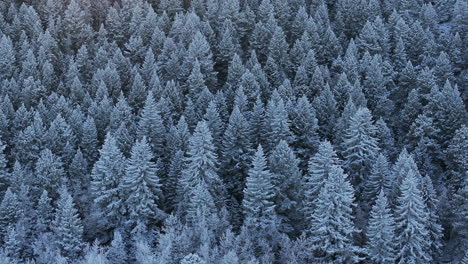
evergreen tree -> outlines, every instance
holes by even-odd
[[[363,251],[353,244],[353,234],[359,232],[355,227],[353,222],[354,218],[352,212],[354,205],[354,190],[352,186],[346,178],[347,176],[339,166],[332,165],[330,169],[329,176],[318,194],[314,211],[311,217],[312,221],[308,229],[310,233],[310,238],[311,246],[317,261],[323,261],[328,262],[337,261],[341,263],[358,263],[361,259],[358,254]]]
[[[377,197],[376,202],[371,211],[366,235],[368,240],[366,247],[365,247],[370,261],[381,264],[388,263],[395,263],[397,255],[396,256],[397,241],[395,235],[395,221],[393,216],[389,207],[388,201],[384,192],[382,190]]]
[[[18,210],[20,204],[16,193],[12,192],[10,187],[6,191],[4,196],[0,205],[0,232],[1,237],[5,237],[7,233],[9,225],[15,225],[21,216],[22,212]]]
[[[41,195],[37,205],[36,208],[37,216],[35,226],[35,232],[39,234],[47,231],[51,229],[52,228],[51,224],[53,216],[53,210],[51,200],[48,195],[48,191],[44,190]]]
[[[298,99],[295,106],[290,114],[291,124],[290,122],[291,131],[293,132],[295,140],[292,144],[297,154],[300,159],[300,167],[305,169],[306,163],[310,157],[313,152],[318,149],[319,142],[318,131],[319,127],[314,108],[313,108],[308,99],[304,95]]]
[[[296,157],[292,149],[288,145],[286,141],[281,140],[274,150],[273,149],[268,158],[268,167],[272,174],[271,180],[274,186],[275,191],[273,199],[275,206],[275,211],[279,218],[280,224],[278,228],[280,232],[291,233],[298,231],[299,223],[302,217],[300,213],[302,192],[301,183],[302,174],[299,168],[299,161]]]
[[[79,215],[72,197],[64,187],[60,191],[60,198],[57,202],[57,206],[54,219],[52,224],[55,238],[55,243],[60,250],[62,256],[70,260],[76,259],[81,254],[83,247],[83,242],[82,238],[83,232],[83,226]]]
[[[88,116],[88,117],[84,123],[83,123],[81,143],[80,146],[83,151],[83,154],[85,158],[89,164],[92,164],[97,160],[98,156],[98,141],[96,127],[94,120],[92,117]]]
[[[40,156],[35,165],[36,182],[35,183],[37,188],[44,188],[50,193],[53,198],[57,198],[57,192],[59,188],[65,179],[64,166],[59,156],[54,155],[50,150],[46,149],[40,153]]]
[[[141,112],[140,117],[137,128],[137,135],[140,140],[144,137],[146,137],[153,153],[159,156],[164,156],[165,152],[165,141],[166,129],[163,120],[155,102],[152,92],[149,92],[144,106]]]
[[[230,116],[228,125],[224,134],[223,140],[222,159],[222,166],[224,169],[224,175],[227,190],[240,202],[242,198],[242,191],[244,188],[244,184],[250,165],[250,161],[252,153],[252,143],[250,139],[250,128],[249,124],[237,106],[235,106]]]
[[[264,155],[263,148],[259,146],[253,158],[252,165],[248,173],[244,195],[243,205],[245,218],[244,224],[249,228],[256,232],[260,232],[263,236],[272,231],[275,223],[275,206],[273,200],[275,194],[275,190],[272,181],[272,174],[267,168],[267,163]]]
[[[217,207],[220,208],[223,203],[225,198],[222,183],[218,173],[218,160],[212,137],[206,122],[204,121],[200,121],[190,139],[187,154],[186,164],[180,179],[180,186],[179,195],[181,202],[179,205],[179,212],[183,213],[186,212],[189,199],[188,195],[199,183],[204,182],[216,203]]]
[[[378,193],[383,191],[387,195],[391,194],[392,187],[392,175],[389,164],[385,155],[381,154],[375,159],[370,172],[370,174],[364,185],[363,195],[362,195],[365,200],[369,202],[374,201],[378,194]]]
[[[425,206],[419,185],[419,180],[413,171],[409,170],[401,184],[400,196],[398,197],[397,206],[395,210],[396,220],[397,226],[396,231],[398,244],[397,247],[397,260],[400,263],[427,263],[432,261],[429,251],[430,241],[428,225],[428,217],[429,217],[426,205]]]
[[[370,166],[375,159],[379,150],[377,144],[377,140],[375,136],[376,132],[376,128],[372,120],[372,115],[367,108],[359,108],[352,118],[351,117],[349,126],[346,131],[345,139],[343,143],[343,155],[345,158],[344,167],[349,173],[351,177],[351,182],[358,184],[367,178],[369,174]]]
[[[126,160],[117,145],[116,139],[112,135],[108,133],[100,152],[100,157],[94,165],[91,175],[91,189],[95,203],[103,215],[104,221],[113,226],[118,226],[121,220],[121,215],[123,214],[122,195],[120,185],[125,174]]]
[[[267,142],[267,152],[271,151],[279,142],[281,140],[285,140],[289,143],[293,141],[293,136],[289,126],[290,124],[287,111],[286,111],[283,99],[280,98],[277,102],[271,98],[267,107],[265,119],[265,123]]]
[[[161,198],[161,187],[157,165],[153,160],[153,154],[144,136],[141,141],[137,141],[132,148],[131,156],[126,165],[124,178],[123,176],[120,187],[126,196],[124,202],[128,216],[127,225],[131,228],[136,228],[139,223],[149,224],[150,220],[161,220],[163,213],[158,207],[158,202]]]
[[[308,167],[308,173],[304,177],[304,212],[308,220],[311,221],[311,216],[313,212],[316,205],[316,200],[319,193],[324,184],[328,180],[330,171],[333,165],[340,165],[341,161],[338,159],[337,155],[329,141],[324,141],[319,144],[318,152],[309,160]]]

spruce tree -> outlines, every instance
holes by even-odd
[[[297,159],[295,154],[286,141],[281,140],[277,146],[271,152],[268,159],[268,167],[272,174],[271,180],[274,186],[275,191],[273,200],[275,204],[275,210],[280,222],[279,231],[287,233],[297,232],[299,227],[298,223],[302,219],[301,212],[301,201],[302,191],[301,182],[302,174],[299,168],[299,159]]]
[[[3,197],[2,201],[0,205],[0,235],[3,239],[7,233],[8,227],[10,225],[15,225],[19,219],[23,212],[17,209],[21,206],[16,193],[12,192],[11,188],[8,188],[5,193]]]
[[[330,171],[333,166],[342,164],[338,158],[336,153],[333,148],[333,147],[329,141],[324,141],[319,144],[318,152],[309,160],[308,167],[308,173],[304,177],[304,213],[309,222],[313,219],[311,219],[315,206],[316,208],[316,200],[319,193],[321,189],[328,180]]]
[[[161,198],[161,186],[159,177],[159,173],[157,165],[153,160],[153,154],[149,145],[144,136],[141,140],[136,142],[132,148],[131,156],[126,165],[124,178],[123,176],[120,187],[125,196],[124,202],[128,216],[126,224],[131,228],[135,228],[140,223],[149,224],[151,220],[162,220],[163,215],[162,211],[158,208],[158,202]]]
[[[353,221],[354,219],[352,212],[355,205],[354,200],[354,189],[347,179],[347,176],[339,166],[332,165],[330,169],[329,176],[318,194],[314,211],[311,217],[312,222],[307,228],[310,235],[310,240],[311,246],[317,261],[331,262],[336,261],[340,263],[357,263],[362,259],[358,256],[363,250],[354,245],[353,234],[360,232],[354,225]]]
[[[40,156],[35,165],[36,182],[35,183],[37,188],[44,188],[50,193],[53,198],[57,198],[57,192],[59,188],[65,179],[64,165],[61,160],[58,156],[53,154],[49,149],[44,149],[46,150],[41,151]]]
[[[429,263],[433,260],[430,255],[429,247],[431,242],[428,225],[429,217],[426,205],[424,203],[420,188],[420,181],[417,177],[414,172],[410,170],[405,176],[401,184],[400,193],[395,210],[396,222],[396,237],[398,242],[397,247],[397,261],[400,263]]]
[[[274,185],[273,185],[271,172],[267,169],[267,162],[262,147],[259,145],[252,161],[252,165],[248,173],[244,195],[243,205],[245,218],[244,224],[253,231],[265,235],[269,232],[271,232],[275,222],[275,206],[273,200],[275,193]]]
[[[189,200],[188,194],[201,182],[205,182],[210,193],[215,201],[218,208],[220,208],[223,203],[225,198],[222,183],[218,173],[218,158],[216,153],[216,149],[213,144],[213,140],[207,124],[205,121],[200,121],[190,139],[187,154],[186,163],[180,179],[179,200],[181,201],[179,204],[179,212],[184,213],[186,212]]]
[[[374,201],[377,196],[379,192],[383,191],[387,195],[391,194],[392,188],[392,175],[388,161],[385,155],[380,154],[375,160],[372,166],[369,177],[364,184],[364,188],[362,196],[365,201],[369,202]]]
[[[60,198],[57,202],[55,217],[52,224],[53,226],[53,231],[55,238],[55,243],[60,250],[62,256],[70,260],[76,259],[81,253],[84,245],[82,237],[83,235],[83,226],[79,215],[72,197],[64,187],[60,191]]]
[[[396,254],[397,242],[395,235],[395,221],[390,209],[386,194],[381,190],[371,211],[366,235],[368,240],[365,247],[368,255],[368,259],[373,263],[384,264],[388,264],[395,263],[397,256]]]
[[[370,166],[377,156],[379,150],[376,137],[376,128],[372,120],[372,115],[367,108],[361,108],[351,117],[349,127],[347,128],[345,137],[342,148],[343,149],[344,163],[344,167],[351,177],[351,182],[354,184],[359,184],[369,176]]]
[[[240,202],[242,198],[242,193],[250,164],[251,156],[253,151],[252,148],[252,144],[250,136],[250,126],[246,119],[237,106],[234,106],[234,108],[229,119],[229,122],[223,137],[222,161],[223,175],[227,190]]]
[[[123,212],[123,199],[120,187],[122,181],[125,173],[126,161],[118,146],[115,138],[109,133],[108,133],[100,152],[100,156],[98,160],[94,165],[91,175],[91,191],[93,195],[94,202],[103,215],[105,222],[112,226],[116,226],[120,223]]]
[[[144,137],[146,137],[151,149],[156,155],[163,156],[165,153],[164,145],[165,147],[165,141],[166,129],[164,125],[163,120],[160,113],[157,108],[152,92],[150,91],[147,96],[145,104],[141,112],[139,121],[137,127],[137,135],[140,140]]]

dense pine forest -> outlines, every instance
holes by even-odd
[[[468,118],[466,104],[468,97],[468,0],[67,0],[0,0],[0,264],[269,264],[330,264],[334,263],[395,264],[468,263]]]

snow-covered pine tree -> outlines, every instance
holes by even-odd
[[[54,236],[55,236],[55,243],[60,250],[62,256],[70,260],[76,259],[81,255],[84,244],[83,241],[83,226],[79,215],[72,197],[68,192],[65,187],[62,187],[60,191],[60,197],[57,203],[55,218],[52,223]]]
[[[368,241],[367,242],[365,247],[368,258],[372,263],[383,264],[390,264],[395,263],[397,256],[396,252],[397,242],[395,235],[395,220],[391,212],[387,198],[383,190],[377,195],[376,201],[371,210],[366,235]]]
[[[132,148],[131,157],[126,163],[125,174],[122,179],[120,187],[125,196],[123,203],[126,209],[127,215],[126,223],[129,228],[134,229],[140,222],[147,225],[154,221],[159,221],[163,219],[164,213],[158,207],[158,203],[161,198],[161,186],[157,164],[153,161],[154,156],[145,136],[141,140],[136,142]]]
[[[294,233],[298,231],[302,217],[301,212],[301,207],[302,203],[301,198],[303,193],[301,184],[302,174],[299,168],[299,159],[297,159],[295,154],[286,141],[281,140],[277,146],[271,152],[268,159],[268,167],[272,174],[271,181],[274,186],[275,191],[273,199],[275,206],[275,211],[279,219],[279,231],[286,233]]]
[[[201,182],[205,182],[209,191],[219,209],[223,206],[225,198],[224,188],[221,180],[218,174],[218,159],[211,134],[206,121],[199,121],[193,134],[190,139],[187,153],[186,164],[179,180],[179,184],[180,188],[178,193],[179,199],[178,211],[182,214],[186,214],[189,201],[189,193]]]
[[[329,172],[328,178],[320,190],[315,202],[316,206],[311,217],[311,223],[307,228],[311,245],[316,261],[347,263],[357,263],[361,260],[360,253],[362,253],[362,249],[356,246],[352,235],[360,231],[354,225],[354,217],[352,213],[354,205],[354,189],[347,179],[347,176],[339,166],[332,165]]]
[[[342,148],[343,149],[344,163],[344,167],[351,177],[350,181],[356,185],[360,185],[369,176],[370,170],[370,166],[377,156],[379,149],[377,140],[375,136],[377,132],[374,124],[372,120],[372,113],[366,108],[359,108],[350,120],[349,127],[347,128],[345,137]]]
[[[222,167],[224,172],[223,175],[227,190],[240,202],[242,199],[242,191],[244,188],[245,180],[250,164],[251,156],[253,151],[252,148],[252,144],[250,136],[250,127],[248,122],[237,106],[234,106],[234,108],[229,119],[228,125],[224,134],[223,140],[222,159],[223,160]]]
[[[272,232],[275,228],[275,206],[273,200],[275,193],[272,176],[271,172],[267,169],[267,162],[262,147],[259,145],[252,161],[252,166],[249,171],[244,192],[244,197],[243,204],[245,219],[243,224],[254,232],[260,232],[259,237],[264,236]]]
[[[416,175],[414,171],[410,170],[406,174],[400,186],[400,194],[397,201],[397,205],[395,209],[396,222],[397,254],[397,261],[400,263],[416,263],[414,264],[430,263],[432,259],[430,252],[431,241],[430,238],[428,222],[430,220],[427,208],[424,203],[420,187],[420,180]]]
[[[116,140],[109,132],[100,151],[100,157],[94,165],[91,175],[91,193],[93,194],[94,202],[104,218],[104,222],[111,226],[119,226],[123,212],[123,199],[120,187],[122,181],[125,173],[126,164],[126,160],[117,145]]]
[[[165,141],[166,129],[164,125],[163,120],[159,111],[153,95],[151,91],[147,95],[145,104],[140,114],[140,117],[137,128],[137,135],[140,140],[144,137],[146,137],[149,144],[153,153],[159,156],[164,156],[165,152]]]

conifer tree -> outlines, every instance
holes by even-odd
[[[98,141],[96,127],[94,120],[90,115],[83,124],[81,143],[80,146],[83,152],[83,154],[85,158],[89,164],[92,164],[97,160],[98,156]]]
[[[244,195],[243,205],[245,218],[245,225],[253,230],[266,234],[272,231],[271,227],[274,227],[275,221],[275,206],[273,200],[275,193],[274,186],[272,182],[272,174],[267,168],[267,162],[262,147],[259,146],[253,158],[252,165],[248,173]]]
[[[372,120],[372,115],[367,108],[361,108],[351,117],[349,127],[347,128],[345,138],[343,144],[343,155],[345,158],[344,167],[349,173],[351,180],[354,184],[358,184],[368,177],[371,163],[376,159],[378,150],[377,140],[375,136],[376,132],[376,128]]]
[[[36,207],[37,216],[34,231],[39,234],[43,233],[51,229],[52,228],[51,224],[53,216],[53,210],[51,200],[48,195],[48,191],[44,190],[41,195],[39,199],[38,203]]]
[[[308,164],[308,173],[304,177],[304,212],[307,218],[310,222],[313,211],[316,205],[316,200],[320,190],[328,179],[330,171],[332,166],[341,164],[341,162],[338,158],[336,153],[333,148],[333,147],[329,141],[324,141],[319,144],[318,151],[309,161]]]
[[[5,193],[3,197],[2,201],[0,205],[0,233],[1,237],[5,237],[7,233],[8,227],[10,225],[15,225],[18,220],[22,214],[22,212],[18,210],[20,204],[16,193],[12,192],[11,188],[8,188]]]
[[[329,176],[322,187],[317,197],[315,209],[311,217],[312,221],[307,229],[310,234],[310,240],[315,257],[319,261],[331,262],[336,261],[342,263],[357,263],[362,259],[358,256],[363,250],[354,245],[353,234],[360,232],[354,225],[352,211],[355,205],[354,200],[354,190],[352,186],[346,178],[347,176],[339,166],[332,165],[330,169]]]
[[[70,260],[76,259],[81,254],[83,247],[83,242],[82,238],[83,232],[83,226],[79,215],[72,197],[64,187],[60,191],[60,198],[57,202],[57,206],[55,214],[55,218],[53,221],[53,230],[55,238],[55,243],[60,250],[62,256]]]
[[[429,217],[426,205],[424,203],[420,188],[420,182],[414,172],[410,170],[405,176],[401,184],[400,193],[395,211],[397,227],[396,230],[398,244],[397,245],[397,260],[400,263],[427,263],[433,261],[429,253],[430,239],[428,225]]]
[[[121,182],[121,189],[125,195],[124,203],[128,214],[127,225],[131,228],[135,228],[140,223],[148,224],[152,220],[162,220],[163,213],[158,207],[158,202],[161,198],[161,186],[159,177],[157,164],[153,160],[153,154],[144,136],[141,140],[136,142],[131,151],[131,156],[126,165],[125,174]]]
[[[363,199],[369,202],[374,201],[377,196],[379,192],[383,192],[387,195],[391,194],[392,188],[392,175],[388,161],[385,155],[381,154],[375,159],[370,172],[370,174],[364,185],[363,195]]]
[[[213,144],[213,139],[206,122],[200,120],[193,134],[190,138],[187,154],[186,164],[180,179],[180,185],[179,196],[181,201],[179,204],[179,212],[184,213],[186,212],[189,199],[188,195],[200,182],[205,182],[210,193],[215,201],[219,209],[224,202],[225,197],[221,180],[218,174],[218,158],[216,153],[216,149]]]
[[[318,149],[319,142],[318,131],[318,122],[316,117],[315,110],[310,103],[307,97],[303,96],[296,101],[296,105],[290,114],[291,123],[290,124],[291,131],[294,133],[294,141],[291,145],[294,147],[295,151],[300,159],[300,164],[301,168],[305,168],[306,164],[305,163],[310,159],[311,153]]]
[[[118,146],[115,138],[109,133],[108,133],[100,152],[100,156],[98,160],[94,165],[91,175],[91,189],[95,203],[103,215],[105,221],[112,226],[120,223],[123,212],[122,198],[123,199],[120,187],[122,181],[125,173],[126,161]]]
[[[252,149],[252,143],[250,137],[250,128],[249,124],[237,106],[234,106],[234,108],[229,119],[229,122],[223,137],[222,161],[222,166],[224,169],[224,175],[227,190],[240,202],[242,198],[242,192],[247,175],[253,150]]]
[[[289,143],[293,141],[293,135],[290,129],[290,123],[287,111],[286,112],[284,101],[280,98],[278,102],[272,99],[269,101],[266,112],[265,121],[266,134],[267,146],[266,151],[269,152],[278,144],[280,140],[285,140]]]
[[[302,174],[299,168],[299,161],[293,151],[288,145],[286,141],[281,140],[277,146],[271,152],[268,159],[268,167],[272,174],[271,180],[274,186],[275,191],[273,200],[275,204],[275,210],[280,222],[279,231],[287,233],[292,233],[299,230],[297,230],[299,226],[297,223],[302,219],[300,212],[302,191],[301,182]]]
[[[64,166],[60,158],[49,150],[45,149],[46,150],[41,151],[40,156],[35,165],[35,174],[37,175],[36,186],[45,189],[50,193],[53,198],[57,198],[57,192],[59,188],[65,179],[65,175]]]
[[[145,104],[141,112],[140,117],[137,128],[137,135],[140,140],[144,137],[146,137],[151,149],[156,155],[160,156],[164,156],[165,152],[164,145],[165,147],[165,141],[166,129],[164,125],[163,120],[158,109],[153,96],[151,90],[147,95]]]
[[[395,262],[397,255],[396,256],[397,241],[395,235],[395,221],[390,209],[387,198],[383,190],[381,190],[371,211],[366,235],[368,240],[365,248],[367,252],[369,260],[374,263],[383,264],[390,264]]]

